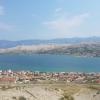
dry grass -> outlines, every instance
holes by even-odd
[[[51,88],[56,90],[57,91],[61,90],[62,92],[62,93],[70,95],[72,95],[78,92],[78,90],[79,92],[82,87],[81,85],[73,84],[58,84],[56,85],[52,85]]]

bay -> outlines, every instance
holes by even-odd
[[[79,57],[67,55],[58,55],[42,54],[6,54],[4,55],[0,55],[0,69],[3,70],[9,69],[16,70],[26,70],[39,71],[43,71],[43,72],[47,71],[52,72],[52,71],[57,72],[61,71],[68,72],[100,72],[100,59],[99,57],[95,58],[97,57]]]

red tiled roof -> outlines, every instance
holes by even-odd
[[[17,79],[8,77],[6,78],[7,77],[3,78],[0,78],[0,81],[15,81]]]

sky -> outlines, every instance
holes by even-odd
[[[100,0],[0,0],[0,40],[16,40],[35,39],[48,39],[61,38],[80,37],[100,36]]]

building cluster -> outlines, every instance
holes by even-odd
[[[68,82],[81,83],[79,84],[84,83],[100,83],[100,72],[96,73],[92,72],[91,73],[75,72],[45,72],[33,71],[35,72],[31,71],[20,71],[4,70],[0,70],[0,84],[9,83],[17,83],[15,84],[19,83],[19,84],[23,83],[27,84],[25,83],[38,83],[42,81],[49,80],[50,82],[50,80],[54,82]]]

